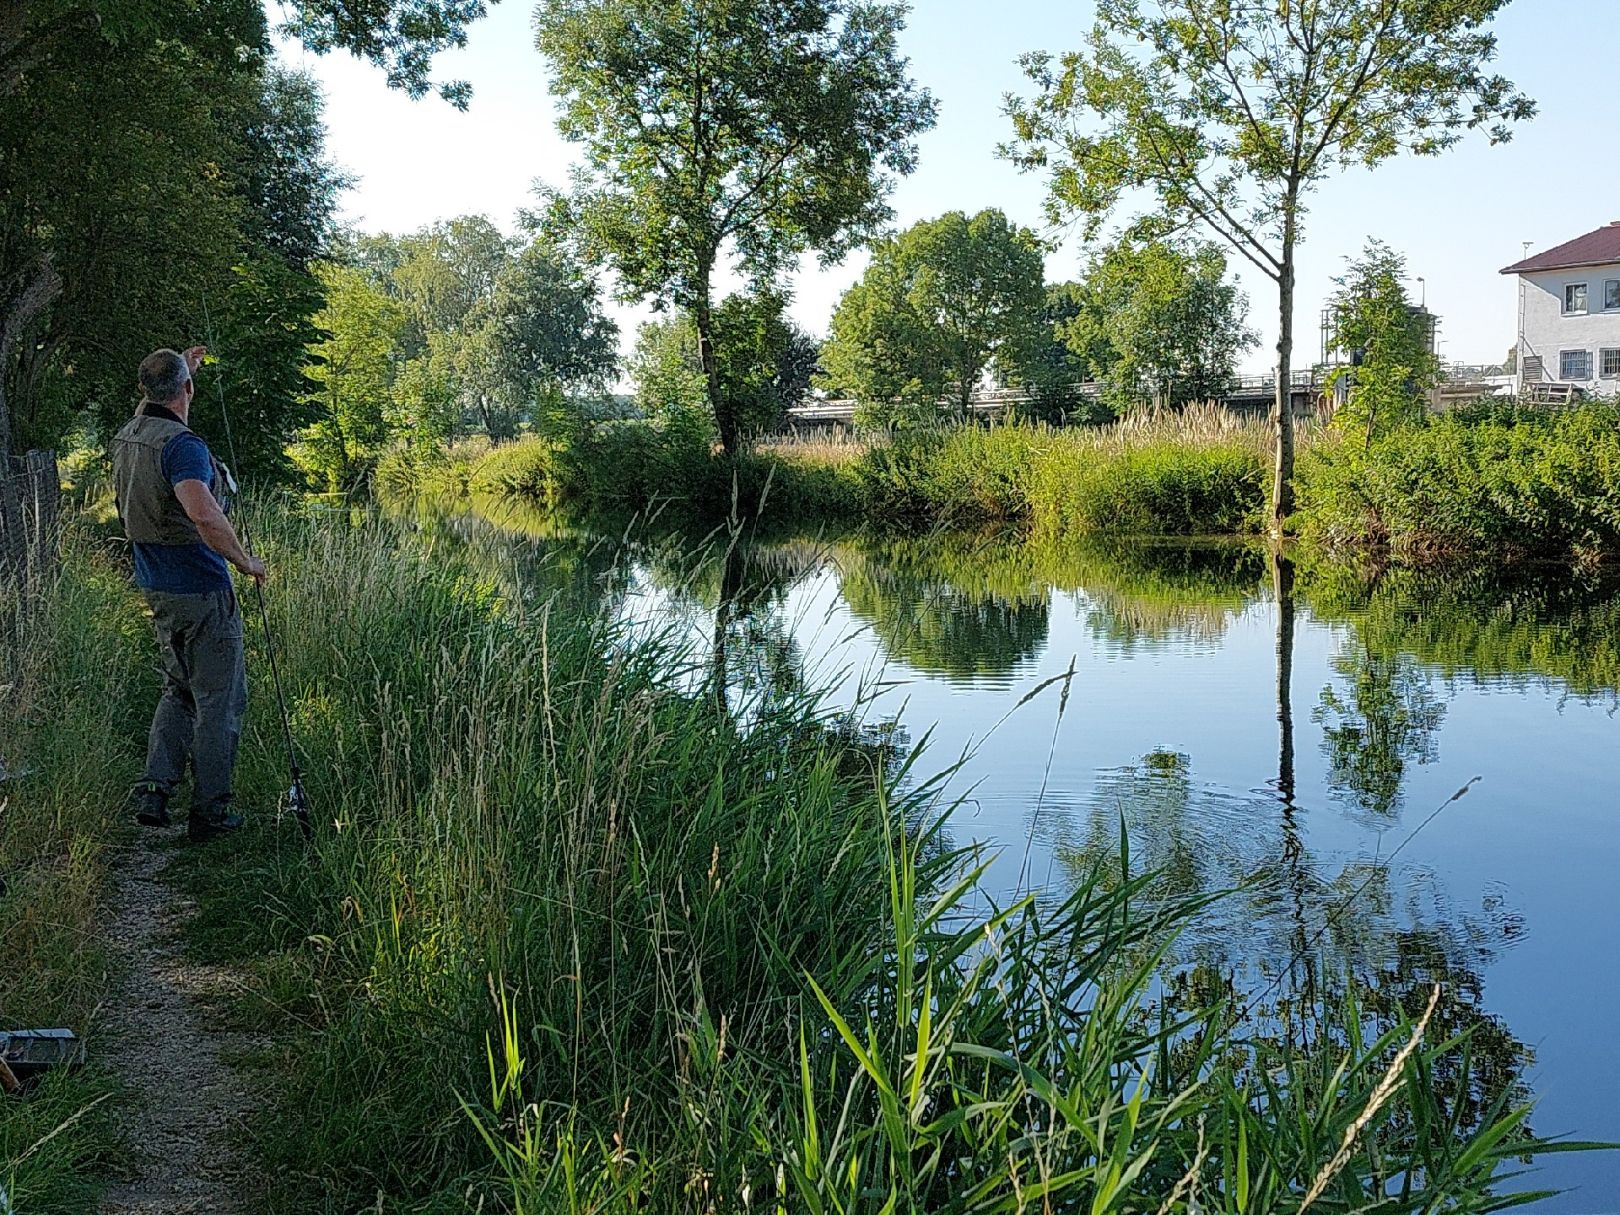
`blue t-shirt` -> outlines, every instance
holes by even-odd
[[[231,589],[232,584],[227,561],[204,543],[180,545],[137,543],[133,545],[136,584],[143,589],[175,594],[207,594]],[[206,445],[200,437],[190,432],[174,436],[165,446],[161,459],[162,473],[171,487],[187,480],[198,480],[215,491],[213,461]]]

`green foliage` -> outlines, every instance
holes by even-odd
[[[415,404],[401,406],[392,437],[411,441],[432,433],[454,438],[477,426],[496,441],[514,438],[525,421],[536,423],[567,394],[598,389],[613,376],[617,361],[617,327],[604,315],[594,281],[558,248],[545,240],[513,241],[482,215],[443,221],[406,236],[370,235],[351,239],[344,262],[402,308],[406,319],[396,337],[393,361],[411,380],[402,389]],[[425,411],[435,419],[425,429],[415,421]]]
[[[1175,408],[1220,397],[1231,387],[1238,357],[1255,344],[1256,336],[1243,322],[1248,302],[1237,286],[1226,278],[1226,261],[1218,247],[1207,243],[1188,246],[1153,240],[1137,242],[1123,238],[1092,259],[1072,313],[1057,327],[1057,336],[1087,368],[1086,378],[1103,383],[1105,399],[1120,413],[1146,402]]]
[[[460,416],[459,384],[446,354],[441,350],[431,350],[401,366],[394,380],[389,404],[384,411],[388,430],[395,436],[402,436],[409,448],[418,449],[445,444],[453,438],[459,428]]]
[[[668,432],[676,432],[696,442],[712,442],[713,430],[696,328],[685,316],[647,322],[638,332],[636,346],[628,368],[638,408],[654,425]]]
[[[1035,467],[1030,490],[1035,528],[1057,536],[1072,531],[1186,535],[1235,533],[1253,529],[1265,501],[1265,461],[1251,442],[1232,440],[1193,446],[1171,439],[1127,445],[1111,453],[1092,453],[1081,447],[1059,446]]]
[[[823,354],[826,384],[854,395],[866,425],[888,425],[933,414],[939,397],[950,395],[964,416],[985,372],[993,367],[1005,379],[1014,381],[1041,346],[1044,299],[1044,260],[1036,235],[1011,223],[1001,211],[987,209],[972,217],[954,211],[877,244],[863,279],[846,293],[833,318],[831,338]]]
[[[332,491],[348,490],[360,483],[388,439],[388,416],[393,403],[394,354],[408,319],[403,307],[372,285],[359,270],[325,262],[316,271],[326,293],[326,303],[314,321],[325,337],[312,348],[308,375],[314,386],[310,402],[319,406],[322,415],[304,433],[295,457],[310,475]]]
[[[722,5],[671,5],[658,0],[542,0],[536,15],[537,45],[552,64],[551,90],[562,100],[561,132],[585,154],[570,196],[554,195],[550,218],[555,231],[613,267],[626,297],[659,299],[689,314],[696,325],[717,432],[728,453],[737,453],[743,425],[719,390],[711,281],[723,251],[760,287],[774,283],[809,249],[833,261],[881,228],[890,215],[886,200],[893,177],[912,171],[917,136],[933,124],[934,102],[910,82],[897,44],[906,6],[888,0],[738,0]]]
[[[1085,51],[1028,54],[1022,63],[1038,94],[1008,104],[1016,138],[1003,152],[1022,167],[1050,173],[1049,209],[1054,221],[1084,215],[1089,236],[1123,203],[1152,199],[1135,230],[1159,236],[1197,221],[1276,283],[1280,326],[1276,416],[1283,422],[1292,361],[1296,247],[1303,231],[1304,197],[1336,171],[1372,167],[1400,154],[1435,155],[1455,145],[1468,130],[1485,129],[1493,143],[1509,139],[1513,123],[1533,116],[1535,104],[1488,68],[1498,45],[1487,24],[1508,0],[1346,0],[1336,4],[1210,5],[1198,0],[1098,0],[1096,27]],[[1278,530],[1293,508],[1293,428],[1281,425],[1271,515]]]
[[[1390,430],[1365,445],[1359,440],[1316,444],[1301,465],[1301,534],[1329,549],[1372,548],[1418,564],[1487,557],[1498,559],[1571,558],[1599,563],[1620,550],[1620,406],[1599,402],[1559,412],[1516,410],[1477,418],[1448,416]]]
[[[9,335],[0,355],[0,448],[6,444],[9,412],[19,445],[54,446],[89,420],[103,435],[123,422],[134,404],[133,369],[153,348],[209,343],[231,400],[244,474],[278,476],[288,469],[281,447],[301,421],[299,359],[319,297],[307,263],[325,244],[342,179],[325,161],[320,96],[309,79],[274,67],[263,13],[253,0],[235,0],[199,6],[174,0],[128,6],[129,24],[64,21],[38,45],[0,110],[0,331]],[[194,424],[225,456],[224,433],[212,386],[204,378]]]
[[[1048,286],[1039,339],[1026,354],[1019,369],[1019,380],[1031,392],[1032,400],[1020,407],[1025,420],[1055,424],[1099,425],[1116,419],[1116,413],[1105,401],[1081,392],[1079,386],[1095,378],[1095,365],[1102,362],[1103,349],[1091,350],[1076,344],[1071,325],[1088,305],[1089,293],[1080,283],[1065,283]]]
[[[774,429],[808,392],[819,354],[819,345],[786,316],[786,298],[775,292],[733,294],[721,302],[713,313],[714,359],[720,394],[742,432],[751,436]],[[630,371],[640,413],[665,430],[676,429],[694,441],[716,438],[697,326],[690,316],[647,322],[640,331]]]
[[[740,293],[729,296],[714,310],[714,347],[720,391],[743,433],[750,436],[775,429],[808,392],[819,356],[819,345],[786,317],[786,297],[772,290],[760,293]]]
[[[1434,351],[1433,317],[1413,306],[1404,287],[1406,259],[1378,241],[1370,241],[1360,260],[1351,261],[1346,274],[1335,279],[1338,287],[1329,301],[1330,331],[1333,348],[1350,356],[1352,365],[1336,374],[1346,382],[1346,399],[1335,415],[1335,425],[1364,436],[1367,444],[1380,429],[1421,421],[1427,405],[1427,395],[1441,380],[1440,360]]]
[[[558,249],[543,240],[533,240],[501,268],[487,302],[475,307],[467,317],[472,342],[479,346],[496,381],[486,389],[494,395],[502,385],[532,408],[542,392],[563,386],[595,388],[610,380],[616,371],[618,328],[602,311],[594,283]]]
[[[341,49],[384,69],[390,86],[404,90],[415,99],[424,96],[432,86],[430,71],[433,55],[442,50],[466,46],[466,26],[487,13],[487,0],[370,0],[362,7],[345,0],[303,0],[289,18],[287,30],[318,54]],[[441,82],[436,89],[447,102],[465,109],[471,97],[471,87],[465,80]]]
[[[440,221],[406,236],[362,236],[355,239],[347,260],[372,274],[376,286],[395,296],[405,307],[411,322],[404,351],[414,358],[435,334],[443,338],[467,329],[470,314],[488,303],[495,292],[497,280],[512,260],[515,244],[488,219],[478,214]]]

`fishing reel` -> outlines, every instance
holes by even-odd
[[[309,800],[303,786],[301,776],[295,772],[292,783],[286,795],[286,810],[293,815],[305,840],[310,841],[313,835],[312,821]]]

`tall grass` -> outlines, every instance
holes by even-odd
[[[294,1123],[275,1116],[266,1125],[272,1159],[308,1181],[282,1196],[289,1211],[325,1192],[339,1211],[383,1193],[457,1211],[467,1172],[483,1157],[459,1100],[485,1090],[482,1043],[502,999],[521,1012],[533,1102],[640,1145],[678,1141],[722,1161],[747,1154],[747,1125],[717,1126],[703,1144],[676,1133],[703,1093],[694,1044],[724,1022],[730,1048],[747,1057],[775,1054],[803,996],[803,971],[843,971],[867,939],[871,890],[882,884],[883,809],[840,736],[800,713],[760,716],[744,732],[707,698],[668,690],[686,658],[658,643],[628,644],[601,620],[562,617],[511,596],[485,574],[433,551],[398,550],[382,530],[356,532],[304,523],[263,530],[278,567],[275,601],[295,694],[294,726],[307,747],[311,794],[328,826],[309,858],[264,819],[242,850],[200,863],[203,947],[261,959],[266,1017],[286,1008],[321,1030],[288,1064]],[[281,782],[273,750],[256,748],[244,785],[269,791]]]
[[[138,645],[151,642],[119,568],[80,535],[69,547],[66,565],[46,579],[27,605],[0,579],[0,933],[5,961],[0,966],[0,1029],[68,1026],[87,1038],[95,1059],[98,1018],[116,979],[105,943],[109,873],[126,791],[139,767],[140,736],[156,690],[136,659]],[[94,1067],[84,1072],[54,1072],[25,1100],[0,1095],[0,1184],[15,1211],[78,1215],[93,1206],[99,1177],[119,1150],[108,1101],[115,1088],[106,1073]]]

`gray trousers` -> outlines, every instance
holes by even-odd
[[[179,783],[189,759],[193,769],[193,809],[209,813],[222,809],[231,800],[232,780],[247,698],[242,619],[234,591],[187,595],[147,591],[166,682],[150,728],[144,780],[170,794]]]

